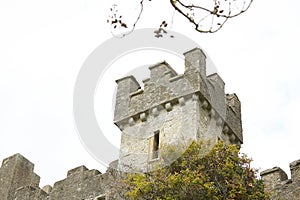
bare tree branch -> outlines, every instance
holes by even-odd
[[[220,30],[223,26],[228,20],[228,19],[236,17],[248,10],[252,4],[253,0],[206,0],[202,1],[190,0],[170,0],[170,5],[174,8],[174,12],[172,17],[171,26],[173,25],[174,15],[175,12],[178,13],[185,18],[192,24],[193,24],[196,31],[202,33],[214,33]],[[123,37],[133,32],[137,24],[140,19],[144,9],[144,0],[139,0],[140,10],[138,16],[132,26],[131,30],[119,36],[116,35],[111,31],[115,37]],[[113,29],[120,28],[127,28],[127,24],[122,21],[117,19],[118,16],[114,12],[114,15],[110,16],[112,20],[108,20],[113,28]],[[156,37],[162,37],[161,33],[164,33],[164,29],[168,24],[163,19],[163,23],[160,26],[155,33],[157,34]]]
[[[113,33],[112,28],[114,29],[122,27],[127,28],[128,28],[126,23],[122,22],[123,21],[118,21],[116,18],[118,18],[117,17],[116,13],[113,13],[113,18],[110,18],[115,20],[113,21],[112,19],[111,21],[109,20],[107,21],[111,23],[111,34],[115,37],[122,38],[131,33],[135,30],[137,24],[140,19],[144,9],[144,0],[140,0],[139,4],[140,6],[140,10],[138,15],[135,21],[132,26],[131,30],[130,30],[127,32],[120,35],[118,33],[118,35]],[[119,26],[114,25],[113,27],[113,25],[114,23],[112,22],[116,21],[117,20],[117,22]],[[113,11],[112,8],[111,11]]]
[[[174,9],[187,19],[195,26],[195,30],[202,33],[214,33],[221,29],[228,19],[235,17],[243,13],[248,10],[253,1],[254,0],[249,0],[249,4],[246,4],[247,0],[243,0],[242,6],[239,10],[239,7],[237,12],[233,14],[232,11],[232,2],[237,2],[237,0],[226,0],[214,1],[214,7],[209,9],[203,6],[192,4],[186,4],[181,0],[170,0],[170,2]],[[191,11],[196,12],[195,9],[206,12],[207,14],[200,21],[196,22],[192,14],[191,16],[187,11],[185,13],[184,9]],[[210,16],[211,16],[211,24],[209,28],[207,29],[202,29],[201,24],[202,26],[203,21]],[[215,25],[214,21],[215,17],[219,18],[219,19],[223,18],[223,20]],[[228,4],[228,9],[226,14],[224,10],[220,9],[221,6],[225,7],[225,4]]]

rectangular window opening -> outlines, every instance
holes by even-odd
[[[159,146],[159,131],[155,132],[153,140],[153,144],[152,155],[152,159],[156,159],[158,158]]]

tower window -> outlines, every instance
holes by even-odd
[[[154,135],[153,141],[152,154],[152,159],[156,159],[158,158],[159,144],[159,131],[156,131]]]

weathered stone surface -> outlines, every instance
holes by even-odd
[[[24,186],[26,187],[21,187],[16,190],[15,194],[13,199],[16,200],[47,200],[48,198],[48,194],[44,191],[37,187],[29,186]]]
[[[12,156],[3,160],[2,165],[0,169],[0,199],[3,200],[10,200],[14,198],[14,195],[17,189],[21,187],[27,186],[38,187],[40,178],[33,171],[34,165],[20,154],[16,154]]]
[[[261,172],[261,177],[264,182],[266,192],[270,193],[271,200],[299,200],[300,198],[300,175],[299,171],[300,169],[299,160],[295,161],[290,164],[291,175],[292,173],[291,179],[288,179],[287,175],[286,174],[281,168],[277,167],[270,169]]]
[[[42,190],[48,194],[50,194],[51,190],[52,192],[52,187],[49,185],[47,185],[43,187]]]
[[[300,181],[300,160],[297,160],[291,163],[290,164],[291,174],[291,178],[295,181]]]
[[[274,168],[266,170],[262,172],[261,171],[261,176],[266,183],[269,183],[264,186],[268,189],[266,190],[271,190],[275,188],[277,185],[288,179],[287,175],[282,169],[278,167],[274,167]]]
[[[93,198],[100,195],[104,195],[106,192],[106,184],[108,183],[107,174],[102,174],[96,170],[88,170],[85,166],[81,166],[76,168],[69,171],[67,178],[62,180],[55,183],[51,192],[50,193],[50,200],[54,200],[59,199],[63,200],[74,199],[86,199]]]
[[[102,174],[97,170],[89,170],[84,166],[80,166],[76,168],[69,170],[66,178],[55,183],[53,188],[48,185],[42,188],[44,189],[39,188],[39,176],[34,173],[33,170],[34,165],[20,154],[16,154],[8,158],[4,159],[0,171],[0,200],[68,200],[106,199],[110,199],[108,196],[111,184],[113,180],[110,172],[108,173]]]
[[[127,76],[116,81],[118,84],[118,91],[116,99],[116,104],[114,117],[114,121],[117,121],[125,118],[129,116],[129,109],[130,93],[131,93],[138,90],[140,88],[139,84],[133,76]]]
[[[114,122],[122,130],[121,151],[120,149],[119,169],[127,171],[131,170],[145,172],[149,170],[153,164],[153,154],[161,154],[167,146],[173,145],[182,146],[182,151],[189,145],[191,141],[199,139],[210,140],[215,142],[220,139],[228,143],[234,143],[239,145],[243,142],[241,118],[241,109],[240,102],[235,94],[226,95],[224,91],[225,84],[218,74],[213,74],[206,77],[206,57],[200,48],[196,48],[184,54],[185,58],[185,69],[184,74],[178,75],[165,61],[149,67],[150,73],[150,78],[144,80],[145,85],[143,90],[136,84],[134,84],[136,90],[132,91],[133,87],[127,82],[136,83],[133,77],[127,78],[117,81],[118,85]],[[153,139],[155,132],[159,132],[159,152],[154,152]],[[164,164],[163,158],[158,160],[160,164]],[[222,132],[225,125],[227,130],[226,134]],[[126,85],[123,81],[127,80]]]

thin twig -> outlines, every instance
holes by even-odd
[[[253,1],[254,0],[249,0],[249,4],[246,4],[247,0],[243,0],[243,6],[239,9],[236,4],[231,1],[233,0],[224,0],[220,3],[219,1],[215,1],[213,10],[199,5],[190,4],[190,5],[185,4],[183,0],[170,0],[170,3],[174,9],[171,22],[171,29],[174,22],[174,17],[175,13],[179,13],[181,15],[194,25],[197,32],[204,33],[214,33],[221,29],[226,22],[231,18],[235,17],[243,13],[249,9]],[[131,30],[127,32],[120,35],[114,34],[111,27],[111,34],[115,37],[122,38],[131,33],[135,30],[137,24],[140,20],[142,14],[144,10],[144,0],[140,0],[139,4],[140,6],[140,10],[138,16],[132,26]],[[203,11],[209,13],[197,22],[196,22],[194,18],[195,9],[200,12]],[[212,16],[210,26],[207,27],[207,29],[203,28],[203,24],[205,20],[208,16]],[[222,3],[226,5],[228,1],[229,8],[226,13],[222,10],[218,10],[221,5],[223,7]],[[232,13],[231,5],[236,7],[238,11],[237,13]],[[190,13],[184,10],[187,9],[194,12],[191,16]],[[218,18],[219,20],[215,20]]]
[[[211,10],[201,6],[197,5],[188,5],[184,4],[181,0],[170,0],[170,2],[174,9],[182,15],[187,19],[189,20],[189,22],[195,25],[195,30],[202,33],[212,33],[216,32],[222,28],[229,18],[232,18],[237,16],[248,10],[253,1],[254,0],[250,0],[250,1],[247,7],[245,8],[246,2],[245,0],[242,9],[237,13],[233,15],[231,15],[232,13],[231,8],[231,4],[230,0],[228,4],[229,6],[229,10],[228,14],[222,14],[216,9],[217,7],[217,3],[215,3],[215,7],[214,10]],[[179,7],[175,4],[177,3],[184,8],[191,10],[196,8],[209,13],[209,14],[203,17],[198,23],[191,17],[186,13]],[[209,15],[212,15],[212,20],[210,28],[207,30],[200,29],[200,25]],[[223,22],[216,24],[218,25],[216,29],[212,29],[214,28],[214,16],[216,16],[219,18],[224,18]]]
[[[111,33],[114,37],[121,38],[126,37],[124,36],[128,35],[134,31],[137,24],[140,19],[144,9],[144,0],[141,0],[139,4],[140,5],[140,9],[138,17],[137,16],[136,20],[133,25],[131,30],[127,32],[122,34],[123,35],[115,35],[112,31],[111,29]]]

